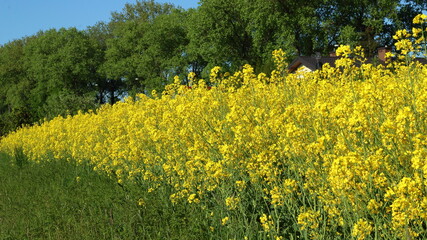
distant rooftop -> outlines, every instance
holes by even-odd
[[[303,66],[307,68],[312,71],[322,68],[323,65],[327,63],[332,67],[335,67],[335,61],[341,57],[336,56],[335,52],[331,52],[330,56],[300,56],[295,59],[288,67],[289,72],[295,72],[299,68]],[[378,55],[375,57],[367,59],[366,63],[374,63],[384,65],[386,65],[385,57],[386,53],[391,51],[391,49],[386,47],[382,47],[378,49]],[[427,64],[427,59],[423,58],[417,58],[414,60],[423,64]]]

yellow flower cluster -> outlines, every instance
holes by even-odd
[[[225,199],[226,206],[227,206],[229,210],[233,210],[237,209],[240,201],[240,198],[236,197],[229,197]]]
[[[413,20],[413,24],[416,26],[412,28],[412,34],[407,31],[406,29],[397,31],[393,38],[398,41],[395,44],[397,50],[400,51],[400,59],[410,58],[410,57],[414,58],[416,54],[414,54],[414,50],[421,51],[426,57],[427,49],[426,43],[427,31],[427,16],[423,14],[418,14]],[[415,38],[415,42],[408,39],[411,37]]]
[[[352,235],[354,238],[355,236],[357,240],[362,240],[366,238],[371,233],[373,229],[371,225],[365,220],[361,219],[359,219],[355,225],[353,227],[352,231]]]
[[[415,24],[419,24],[426,23],[427,21],[427,15],[423,14],[419,14],[413,19],[413,23]]]
[[[427,66],[416,63],[383,66],[367,64],[349,69],[326,66],[315,72],[302,75],[287,74],[283,67],[284,52],[274,52],[279,67],[270,74],[255,74],[251,66],[245,65],[242,70],[232,74],[222,74],[220,68],[213,68],[209,81],[215,85],[207,89],[205,81],[196,79],[192,74],[192,89],[179,85],[179,79],[167,87],[163,95],[153,98],[143,95],[112,105],[106,105],[95,112],[82,113],[64,118],[59,117],[35,126],[21,128],[0,140],[0,151],[12,154],[21,148],[31,161],[39,162],[54,158],[90,164],[98,171],[105,171],[120,182],[137,182],[149,192],[168,186],[171,190],[170,200],[176,204],[203,205],[206,212],[212,212],[212,199],[225,207],[218,216],[218,227],[238,222],[241,206],[261,207],[255,213],[264,231],[275,231],[275,236],[282,236],[285,229],[297,229],[312,238],[334,238],[338,237],[364,239],[374,234],[385,239],[426,236],[427,206]],[[339,50],[342,55],[359,54],[364,51],[343,46]],[[398,46],[403,46],[401,36],[407,37],[407,33],[400,31]],[[347,67],[349,59],[344,56],[342,65]],[[295,228],[287,228],[285,224],[294,224]]]

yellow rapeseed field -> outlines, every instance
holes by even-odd
[[[236,221],[241,223],[253,213],[267,239],[286,239],[290,232],[299,232],[300,238],[321,239],[339,238],[354,239],[411,239],[427,235],[427,66],[411,61],[415,56],[414,52],[423,52],[426,16],[418,15],[413,21],[422,28],[400,31],[395,36],[398,53],[389,65],[353,64],[364,61],[363,49],[341,46],[336,52],[344,57],[337,61],[337,68],[327,67],[312,73],[288,74],[284,64],[284,53],[280,50],[274,52],[277,68],[270,74],[255,75],[252,67],[246,64],[239,73],[223,73],[219,67],[212,69],[209,81],[211,88],[191,74],[192,88],[180,85],[180,79],[169,85],[164,93],[151,98],[143,95],[112,105],[105,105],[95,112],[82,113],[64,118],[58,117],[35,126],[24,127],[1,139],[0,150],[11,154],[19,148],[34,162],[55,158],[93,165],[95,170],[107,172],[120,183],[138,182],[148,193],[167,186],[171,190],[169,198],[173,204],[191,204],[199,206],[206,216],[218,219],[212,222],[211,229],[224,228]]]

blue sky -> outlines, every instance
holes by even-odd
[[[41,30],[46,30],[54,28],[58,29],[62,27],[68,28],[75,27],[82,30],[89,26],[91,26],[100,21],[109,21],[112,11],[121,11],[126,3],[135,3],[135,0],[0,0],[0,46],[10,41],[35,34]],[[185,8],[197,7],[199,0],[156,0],[156,2],[163,3],[167,2]]]

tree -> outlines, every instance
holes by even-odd
[[[29,95],[31,99],[31,108],[36,110],[36,114],[37,118],[42,118],[49,114],[48,110],[44,105],[49,102],[49,98],[57,98],[60,96],[72,94],[78,97],[94,96],[94,87],[95,79],[99,78],[97,71],[99,65],[100,53],[97,48],[97,46],[85,33],[74,28],[66,29],[56,30],[53,29],[45,32],[41,32],[31,41],[25,46],[25,65],[27,69],[28,77],[33,85]],[[75,106],[69,105],[71,112],[78,111]],[[94,100],[86,103],[92,107],[94,104]]]
[[[254,54],[251,36],[246,30],[248,25],[239,6],[239,0],[202,0],[200,6],[196,11],[192,11],[188,21],[189,25],[188,28],[190,41],[187,52],[192,59],[202,58],[207,64],[206,68],[209,69],[217,65],[231,71],[237,69],[245,63],[250,63],[255,56]]]
[[[145,76],[146,80],[146,85],[148,89],[162,90],[166,84],[171,83],[175,75],[186,75],[188,64],[187,59],[185,56],[185,49],[188,43],[187,34],[187,30],[184,22],[187,16],[185,12],[180,9],[175,9],[169,14],[159,15],[147,29],[143,37],[143,41],[146,47],[144,53],[141,57],[141,63],[136,69],[138,76]]]
[[[379,45],[390,45],[391,37],[393,29],[392,25],[395,23],[398,18],[397,11],[400,0],[361,0],[357,1],[343,0],[329,0],[318,7],[319,18],[322,23],[322,29],[327,33],[330,40],[329,49],[335,44],[354,44],[363,46],[367,51],[367,56],[372,56]],[[349,39],[348,36],[353,36],[353,39]]]
[[[406,0],[404,1],[400,1],[400,2],[397,9],[397,14],[398,18],[396,20],[394,26],[396,26],[392,29],[393,33],[397,30],[400,29],[412,29],[413,26],[412,21],[415,16],[423,12],[427,11],[427,1],[423,0]]]
[[[183,72],[185,62],[182,58],[187,41],[185,25],[181,24],[186,16],[185,12],[169,4],[159,4],[152,1],[137,1],[136,4],[127,4],[121,13],[114,13],[111,24],[113,37],[107,41],[106,61],[102,68],[106,75],[111,79],[121,79],[125,83],[125,87],[131,95],[138,92],[147,92],[153,89],[161,90],[174,74],[179,74]]]
[[[397,0],[360,0],[356,1],[344,0],[316,0],[303,2],[295,0],[233,0],[229,1],[221,0],[202,0],[199,8],[190,13],[189,30],[190,42],[187,53],[194,59],[202,59],[207,70],[216,64],[232,71],[238,69],[243,63],[249,63],[254,66],[257,71],[268,71],[271,65],[271,52],[275,49],[282,48],[288,53],[290,57],[298,55],[312,55],[318,52],[326,54],[333,50],[336,44],[362,45],[367,51],[367,56],[373,56],[378,46],[385,45],[392,45],[392,36],[397,29],[403,27],[410,28],[413,15],[425,9],[427,5],[426,1],[416,0],[401,1]]]
[[[246,30],[251,35],[256,54],[261,57],[256,64],[259,67],[271,61],[271,54],[273,50],[281,48],[287,52],[288,56],[303,55],[311,55],[316,51],[323,49],[325,44],[324,41],[325,36],[320,30],[320,23],[316,14],[316,9],[319,5],[321,1],[317,0],[308,1],[301,5],[301,1],[293,0],[272,0],[268,1],[256,0],[239,0],[243,10],[244,15],[248,22],[248,26]]]
[[[190,37],[189,53],[193,56],[200,56],[208,63],[207,70],[217,64],[231,71],[237,70],[242,64],[248,63],[254,66],[257,72],[272,70],[271,51],[281,48],[291,55],[310,55],[320,45],[316,41],[323,43],[319,38],[319,22],[315,13],[317,0],[303,4],[299,1],[293,0],[234,0],[230,1],[220,0],[203,0],[200,7],[191,14],[189,27]]]
[[[24,47],[30,39],[28,38],[24,38],[22,39],[13,41],[6,44],[0,48],[0,127],[0,136],[10,131],[23,124],[29,124],[34,120],[32,111],[29,107],[29,97],[27,94],[31,88],[31,83],[28,79],[24,62]]]
[[[93,26],[88,27],[86,33],[92,41],[96,43],[98,51],[100,52],[100,59],[99,66],[97,70],[99,77],[95,79],[95,88],[97,91],[97,100],[99,104],[103,104],[107,102],[113,104],[118,101],[120,96],[124,93],[124,84],[121,78],[112,78],[108,77],[106,71],[103,71],[102,67],[105,63],[106,59],[107,43],[113,36],[111,24],[103,22],[99,22]]]

